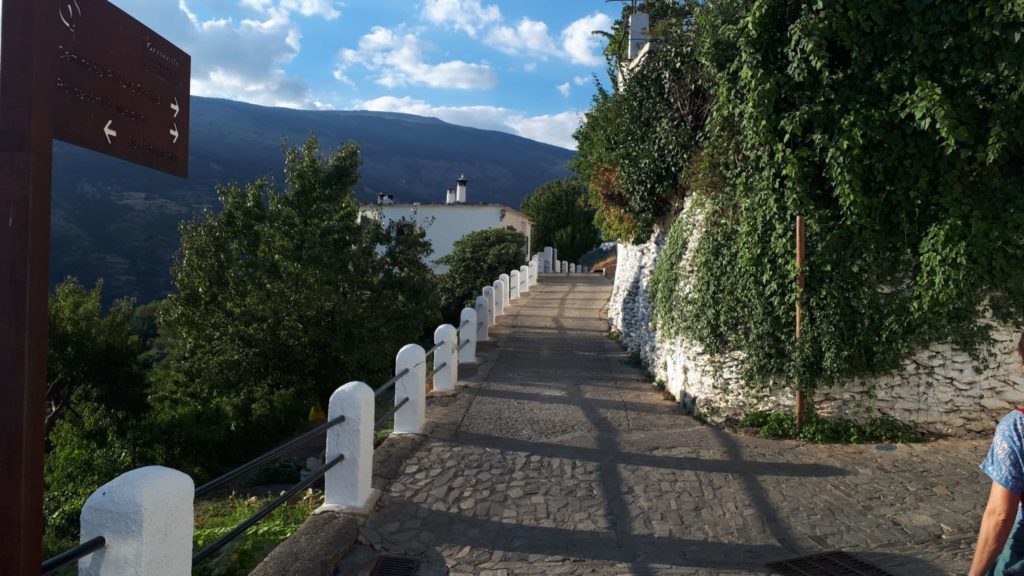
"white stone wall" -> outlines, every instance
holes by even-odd
[[[998,342],[995,359],[984,373],[976,372],[967,354],[948,345],[933,345],[905,361],[901,370],[881,377],[852,382],[816,393],[815,405],[820,413],[861,419],[879,415],[891,417],[933,433],[957,436],[991,433],[1000,418],[1014,408],[1024,406],[1024,373],[1015,349],[1019,334],[1005,327],[996,326],[995,335]],[[737,354],[715,357],[706,355],[695,342],[666,338],[651,327],[652,305],[648,295],[650,278],[665,243],[665,234],[659,229],[647,243],[639,245],[619,245],[615,283],[609,307],[609,326],[620,334],[627,349],[640,355],[648,369],[688,411],[696,408],[713,420],[740,416],[751,409],[788,409],[794,404],[792,391],[769,382],[767,393],[753,394],[742,383],[737,370],[741,357]]]

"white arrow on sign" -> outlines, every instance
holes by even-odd
[[[117,137],[117,132],[111,128],[112,120],[109,120],[103,130],[108,142],[108,144],[112,144],[111,137]]]
[[[179,133],[175,123],[173,128],[169,132],[172,137],[173,135],[173,143],[176,143],[179,136]]]
[[[180,110],[180,106],[179,105],[176,97],[175,96],[174,103],[170,104],[170,108],[174,111],[174,117],[175,119],[178,115]]]

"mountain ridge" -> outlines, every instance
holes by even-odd
[[[362,202],[374,201],[378,193],[392,194],[401,202],[444,202],[444,192],[463,173],[469,178],[469,201],[504,204],[517,209],[524,197],[545,182],[567,176],[573,151],[498,131],[477,129],[451,124],[440,119],[393,112],[297,110],[267,107],[221,99],[193,97],[191,103],[190,176],[186,181],[60,142],[54,143],[51,285],[72,274],[89,286],[100,276],[105,280],[104,299],[127,296],[143,302],[164,297],[171,291],[169,270],[179,244],[178,223],[217,206],[216,183],[245,182],[271,174],[280,183],[283,165],[282,144],[299,145],[313,132],[325,151],[351,140],[361,144],[362,162],[356,193]]]

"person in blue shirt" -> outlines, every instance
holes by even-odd
[[[1022,528],[1021,497],[1024,492],[1024,411],[1019,409],[1008,414],[1000,422],[996,429],[990,450],[980,467],[992,480],[989,498],[982,519],[976,549],[968,576],[1011,576],[1024,575],[1024,528]]]

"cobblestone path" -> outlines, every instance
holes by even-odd
[[[901,575],[965,573],[988,484],[976,467],[988,446],[986,440],[946,441],[880,450],[875,446],[823,446],[766,440],[737,435],[700,424],[660,397],[617,344],[607,339],[603,312],[612,284],[601,277],[544,277],[541,284],[509,309],[476,374],[466,379],[458,397],[433,399],[429,415],[440,423],[379,500],[378,511],[362,530],[361,539],[381,552],[419,555],[457,575],[578,574],[618,575],[763,574],[765,562],[828,550],[844,550]]]

